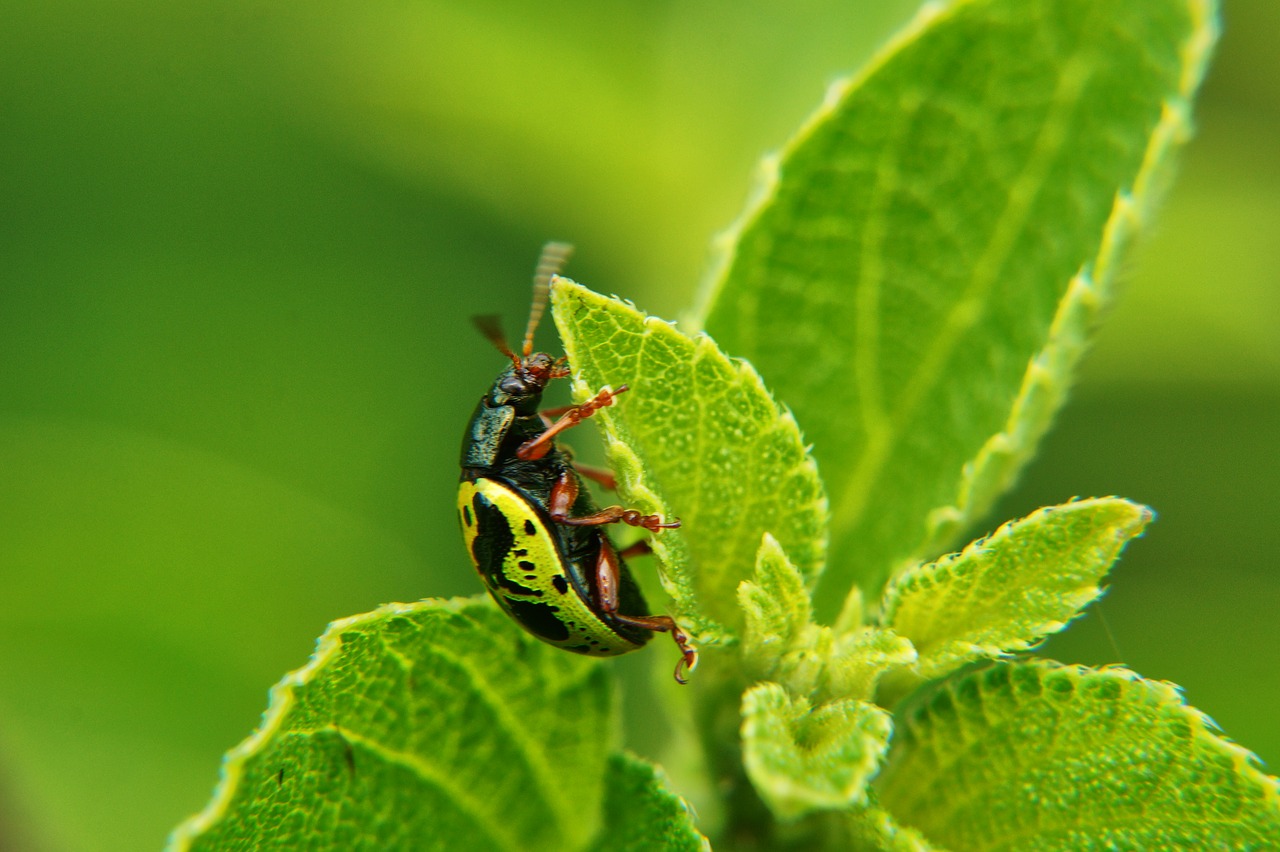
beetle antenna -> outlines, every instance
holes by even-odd
[[[573,252],[573,244],[553,241],[544,245],[535,270],[534,281],[534,294],[527,328],[523,343],[523,354],[527,357],[532,353],[534,333],[545,311],[549,293],[549,285],[552,278],[559,273]]]
[[[500,352],[510,358],[516,367],[520,367],[522,363],[521,358],[511,351],[501,327],[500,317],[496,315],[472,316],[473,323],[485,338],[489,340]]]

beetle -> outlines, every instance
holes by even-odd
[[[481,580],[500,607],[530,634],[561,649],[592,656],[615,656],[641,648],[655,631],[670,634],[682,653],[673,675],[680,684],[697,663],[697,652],[671,616],[652,615],[622,556],[648,551],[647,541],[620,553],[604,530],[608,524],[623,523],[656,533],[681,526],[679,521],[618,506],[598,508],[579,476],[587,476],[611,488],[615,484],[611,473],[573,464],[570,452],[556,445],[555,437],[613,402],[629,387],[605,388],[581,405],[539,412],[543,391],[551,380],[571,375],[565,359],[533,351],[533,336],[546,306],[551,281],[573,249],[566,243],[547,243],[534,273],[534,296],[521,354],[515,354],[505,341],[496,317],[475,317],[476,326],[511,361],[477,405],[462,439],[458,510],[465,542]]]

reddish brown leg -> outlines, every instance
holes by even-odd
[[[687,683],[686,675],[696,667],[698,659],[697,651],[689,642],[688,637],[670,616],[630,616],[614,613],[613,617],[618,620],[657,632],[665,632],[670,634],[680,650],[682,655],[675,668],[673,676],[676,681],[681,684]]]
[[[578,484],[576,476],[571,471],[564,471],[552,488],[549,513],[556,522],[568,525],[585,526],[601,525],[619,522],[656,532],[661,529],[672,529],[680,527],[680,522],[677,518],[667,523],[658,515],[643,515],[637,510],[624,508],[620,506],[612,506],[589,515],[580,517],[570,517],[569,513],[578,496]]]
[[[612,405],[616,396],[628,390],[628,386],[624,385],[615,390],[604,388],[593,398],[582,405],[569,407],[557,421],[552,424],[539,436],[521,445],[516,452],[517,457],[523,460],[533,460],[542,458],[552,449],[554,437],[561,432],[578,424],[601,408]]]
[[[573,461],[573,466],[580,475],[597,483],[607,489],[612,491],[617,489],[617,483],[614,474],[608,469],[585,465]]]
[[[577,407],[572,405],[549,408],[539,411],[539,415],[549,427],[554,420]]]
[[[696,649],[691,646],[687,636],[670,616],[631,616],[618,613],[618,592],[620,569],[617,555],[610,543],[602,538],[600,552],[597,562],[595,580],[598,603],[601,609],[618,621],[652,631],[669,633],[681,651],[681,657],[674,670],[674,679],[682,685],[687,683],[686,675],[696,667],[698,657]]]
[[[640,539],[622,550],[618,551],[618,556],[624,559],[650,555],[653,551],[652,547],[647,539]]]

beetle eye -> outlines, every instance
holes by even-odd
[[[503,392],[512,395],[524,395],[528,390],[524,382],[515,376],[508,376],[499,383],[499,389]]]

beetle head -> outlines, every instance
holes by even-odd
[[[534,283],[534,296],[521,352],[518,356],[507,344],[497,316],[482,316],[472,318],[482,334],[494,344],[496,348],[510,359],[512,364],[495,382],[489,397],[489,405],[511,405],[523,414],[535,412],[543,390],[552,379],[568,376],[570,372],[564,357],[555,360],[547,353],[533,351],[534,334],[546,307],[551,279],[557,274],[572,253],[573,247],[568,243],[551,242],[544,246],[535,270]]]

